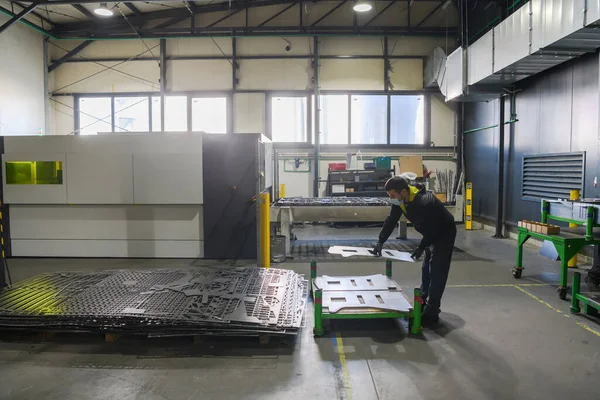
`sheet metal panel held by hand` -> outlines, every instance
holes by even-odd
[[[331,254],[336,254],[341,255],[344,257],[358,256],[371,257],[377,257],[371,252],[371,248],[360,247],[340,246],[331,246],[328,251]],[[396,250],[382,249],[382,257],[401,261],[410,262],[415,262],[410,253]]]

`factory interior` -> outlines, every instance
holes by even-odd
[[[480,400],[598,398],[600,369],[600,61],[600,2],[587,0],[139,0],[100,2],[93,0],[0,0],[0,144],[2,184],[0,188],[0,399],[201,399]]]

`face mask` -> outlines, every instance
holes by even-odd
[[[402,202],[404,201],[396,199],[392,199],[390,200],[393,205],[400,206],[404,203]]]

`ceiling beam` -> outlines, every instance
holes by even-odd
[[[39,18],[43,21],[51,25],[54,25],[54,21],[53,23],[48,17],[45,17],[35,11],[32,11],[31,14]],[[13,1],[13,3],[18,5],[18,6],[22,8],[26,8],[26,6],[21,2]]]
[[[392,6],[394,5],[394,2],[390,2],[389,4],[380,11],[363,25],[363,26],[367,26],[369,25]]]
[[[88,40],[83,42],[70,51],[65,55],[48,66],[48,72],[51,72],[57,68],[61,65],[69,60],[94,42],[92,40]]]
[[[4,24],[0,26],[0,35],[7,29],[14,24],[18,22],[37,7],[37,3],[32,3],[27,7],[17,14],[12,17],[11,19]]]
[[[142,14],[138,8],[133,4],[128,2],[124,3],[126,7],[130,9],[134,15],[139,16]]]
[[[312,24],[311,23],[311,27],[313,27],[315,26],[326,18],[340,8],[347,3],[347,0],[345,0],[343,1],[332,8],[331,10],[326,13],[320,18]]]
[[[290,9],[295,6],[300,2],[297,1],[284,8],[275,14],[264,21],[257,26],[260,27],[266,24],[279,16]]]
[[[80,4],[73,4],[72,7],[74,8],[84,15],[89,18],[93,21],[95,21],[97,20],[96,16]]]
[[[442,7],[446,4],[447,0],[443,0],[428,14],[424,17],[424,19],[417,24],[416,27],[418,27],[422,25],[424,23],[431,17]]]

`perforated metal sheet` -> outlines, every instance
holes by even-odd
[[[360,247],[344,246],[331,246],[328,251],[331,254],[338,254],[344,257],[360,256],[367,257],[376,257],[371,251],[374,249],[370,248]],[[382,257],[401,261],[410,262],[415,262],[415,260],[411,257],[410,253],[396,250],[388,249],[382,249]]]
[[[402,292],[396,291],[343,291],[341,292],[323,292],[323,307],[326,312],[335,313],[341,310],[368,308],[378,309],[386,311],[407,312],[413,309],[409,302],[407,301]]]
[[[223,332],[265,330],[282,333],[292,333],[301,326],[308,290],[308,283],[303,277],[291,271],[279,269],[206,267],[208,268],[143,270],[131,271],[107,271],[99,273],[61,273],[40,275],[0,292],[0,327],[48,326],[81,329],[102,328],[135,329],[147,331],[174,330],[211,330]]]
[[[379,274],[374,275],[364,276],[353,276],[333,277],[325,275],[315,278],[315,287],[324,291],[363,291],[394,290],[398,288],[396,282],[386,276]]]

